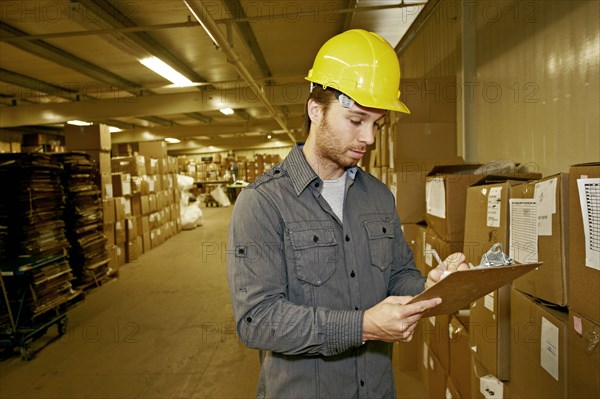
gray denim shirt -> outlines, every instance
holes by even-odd
[[[415,295],[423,290],[425,279],[415,267],[412,254],[404,239],[393,196],[384,184],[359,168],[352,168],[348,173],[342,225],[321,194],[322,182],[304,158],[299,146],[295,146],[285,160],[243,190],[236,202],[229,230],[228,257],[227,261],[230,290],[239,335],[247,347],[266,350],[256,396],[260,398],[395,398],[395,388],[391,362],[392,344],[376,341],[362,342],[362,326],[364,311],[391,295]]]

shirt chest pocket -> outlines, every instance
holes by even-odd
[[[392,222],[383,220],[381,221],[363,221],[366,230],[369,249],[369,253],[372,265],[377,267],[383,271],[391,264],[393,260],[392,256],[393,252],[394,237],[394,226]]]
[[[295,264],[295,271],[298,279],[307,283],[317,286],[324,284],[336,272],[336,261],[337,245],[333,230],[328,228],[318,228],[314,229],[289,230],[290,241],[293,251],[293,257]]]

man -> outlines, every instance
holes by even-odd
[[[379,35],[361,30],[350,30],[332,38],[321,48],[307,77],[313,87],[306,105],[308,137],[304,146],[295,146],[285,160],[257,180],[242,192],[235,205],[229,236],[228,276],[238,333],[247,346],[265,351],[257,394],[261,398],[394,398],[395,390],[391,361],[392,342],[410,340],[423,311],[440,304],[439,298],[406,305],[411,297],[438,281],[443,270],[435,268],[425,279],[415,268],[411,252],[404,239],[393,196],[385,185],[356,166],[374,140],[378,125],[387,110],[410,112],[399,99],[400,70],[397,57],[392,47]],[[463,254],[457,254],[445,261],[448,270],[466,267]]]

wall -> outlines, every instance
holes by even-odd
[[[485,162],[502,159],[510,159],[526,164],[545,175],[567,170],[570,164],[600,160],[600,65],[600,2],[583,0],[487,1],[461,1],[442,0],[432,15],[410,45],[400,55],[404,76],[414,78],[443,76],[449,72],[455,73],[457,80],[456,92],[441,87],[440,96],[456,95],[458,152],[468,162]]]

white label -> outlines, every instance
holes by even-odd
[[[542,317],[541,330],[541,347],[540,364],[555,380],[559,381],[559,329],[544,317]]]
[[[434,216],[444,219],[446,218],[445,188],[443,177],[436,178],[430,179],[426,181],[426,203],[427,213]]]
[[[494,312],[494,292],[491,292],[491,293],[485,296],[484,299],[484,304],[485,308],[486,308],[492,312]]]
[[[552,236],[552,216],[556,211],[556,200],[557,178],[554,178],[546,181],[536,183],[534,193],[534,198],[537,202],[538,207],[537,211],[538,215],[538,235],[543,236]]]
[[[583,335],[583,331],[582,322],[581,318],[577,317],[578,316],[573,315],[573,325],[574,329],[580,336]]]
[[[445,395],[446,399],[452,399],[453,397],[449,389],[450,388],[446,388],[446,390]]]
[[[487,227],[500,227],[501,213],[501,193],[502,187],[491,187],[488,197],[487,208]]]
[[[428,318],[431,325],[435,327],[436,323],[436,319],[435,316],[430,317]]]
[[[107,184],[105,184],[105,190],[107,199],[108,198],[112,198],[113,196],[113,188],[111,183]]]
[[[582,179],[577,180],[582,216],[585,242],[585,265],[596,270],[600,270],[600,178]]]
[[[509,256],[519,263],[530,263],[538,261],[538,233],[537,204],[535,199],[509,199],[510,211],[510,223]]]
[[[503,383],[494,376],[490,374],[480,378],[480,393],[487,399],[503,399]]]
[[[428,345],[425,343],[423,343],[423,364],[425,369],[428,369],[428,365],[427,360],[429,358],[428,353]]]
[[[425,245],[425,262],[428,266],[432,267],[433,260],[432,249],[431,245],[427,243]]]

